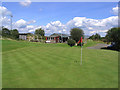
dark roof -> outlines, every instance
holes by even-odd
[[[52,33],[54,34],[50,35],[50,37],[55,37],[59,36],[64,37],[68,37],[70,36],[66,34],[56,33]]]
[[[23,33],[19,33],[19,35],[28,35],[24,33]]]
[[[19,35],[31,35],[31,33],[19,33]]]

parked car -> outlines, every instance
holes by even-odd
[[[111,45],[108,46],[108,48],[114,47],[115,46],[115,42],[111,42]]]

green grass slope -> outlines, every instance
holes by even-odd
[[[80,48],[76,47],[70,47],[66,44],[51,44],[33,43],[29,42],[17,41],[3,40],[2,45],[3,53],[2,51],[3,70],[3,74],[2,72],[3,78],[3,88],[117,88],[118,86],[118,52],[114,51],[106,50],[97,50],[87,49],[86,46],[83,49],[83,63],[84,64],[80,65],[80,57],[81,53]],[[90,42],[85,45],[90,44],[87,46],[91,46]]]

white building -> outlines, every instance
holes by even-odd
[[[23,33],[22,33],[20,34],[19,35],[19,39],[23,40],[27,40],[27,34]]]

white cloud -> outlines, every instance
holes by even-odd
[[[66,26],[59,21],[56,21],[48,23],[46,26],[41,26],[41,28],[45,29],[46,34],[49,35],[53,33],[66,33]]]
[[[19,3],[23,6],[29,6],[31,4],[31,0],[26,0]]]
[[[27,24],[35,23],[37,21],[35,20],[30,20],[32,21],[28,21]]]
[[[6,7],[2,6],[0,6],[0,26],[5,26],[6,28],[10,28],[10,17],[12,14]]]
[[[118,16],[113,16],[102,20],[101,23],[102,26],[117,26],[118,24]]]
[[[15,26],[18,28],[26,28],[27,24],[27,22],[25,20],[21,19],[19,20],[15,23]]]
[[[84,17],[76,17],[69,21],[65,24],[63,24],[59,21],[57,21],[51,22],[44,26],[37,26],[29,25],[29,26],[27,25],[25,29],[23,30],[25,30],[32,33],[37,29],[39,28],[43,28],[45,31],[46,35],[49,35],[53,33],[63,33],[70,34],[70,30],[75,27],[80,28],[84,30],[85,34],[90,35],[97,33],[101,34],[103,37],[109,29],[113,27],[117,27],[118,23],[117,24],[118,18],[117,16],[111,16],[113,17],[109,17],[104,19],[97,20],[99,19],[92,19]]]
[[[13,27],[19,30],[20,33],[32,32],[35,31],[36,26],[32,25],[29,25],[36,22],[35,20],[27,21],[26,21],[22,19],[19,20],[15,22],[14,21]]]
[[[3,15],[3,17],[12,15],[12,14],[6,7],[0,6],[0,15]]]
[[[66,25],[69,30],[74,27],[76,27],[80,28],[84,30],[85,34],[93,33],[97,33],[94,31],[98,31],[99,33],[99,29],[102,30],[106,30],[107,28],[107,30],[111,28],[112,27],[117,27],[118,25],[118,16],[113,16],[111,17],[99,20],[97,19],[93,19],[82,17],[76,17],[69,21]]]
[[[28,25],[27,28],[30,29],[34,29],[34,26],[32,25]]]
[[[89,30],[90,28],[90,30],[94,28],[90,27],[88,27]]]
[[[90,31],[91,35],[92,34],[96,33],[96,31]]]
[[[116,7],[112,8],[112,11],[114,15],[118,15],[118,9],[119,9],[117,5]]]
[[[22,19],[19,20],[15,22],[15,27],[20,28],[27,28],[25,27],[29,28],[33,26],[28,26],[29,24],[37,22],[35,20],[27,21],[26,21]]]
[[[25,33],[27,32],[34,33],[35,30],[39,28],[43,28],[45,31],[46,35],[49,35],[53,33],[64,33],[69,34],[71,29],[75,27],[80,28],[84,30],[85,34],[90,35],[97,33],[100,33],[103,37],[105,34],[105,32],[108,32],[106,31],[113,27],[117,27],[118,23],[117,24],[118,18],[117,16],[113,16],[111,17],[99,20],[95,19],[93,19],[82,17],[76,17],[69,21],[65,24],[63,24],[59,21],[57,21],[51,22],[44,26],[39,26],[31,25],[29,24],[36,22],[34,21],[36,20],[26,21],[22,19],[19,20],[13,23],[13,28],[14,28],[18,29],[20,33]],[[6,21],[6,25],[8,21],[9,23],[10,21],[8,18],[7,21],[5,17],[4,20],[4,24]],[[9,26],[8,24],[7,26]]]
[[[0,17],[0,24],[2,22],[3,25],[7,25],[10,24],[10,19],[6,17],[2,17],[1,19]]]
[[[97,30],[100,32],[106,33],[108,30]]]
[[[36,27],[32,25],[29,25],[25,28],[29,31],[28,32],[32,33],[36,30],[34,28]]]

